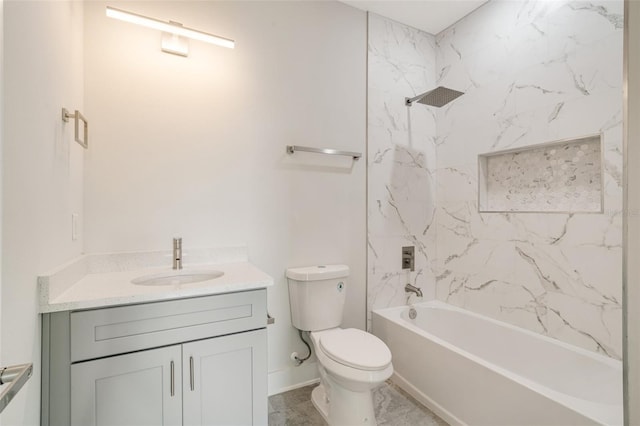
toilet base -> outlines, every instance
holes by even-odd
[[[325,421],[329,424],[328,411],[328,401],[327,401],[324,387],[321,383],[320,385],[313,389],[311,397],[312,402],[314,406],[321,415]]]
[[[374,412],[371,391],[361,392],[355,392],[344,389],[334,385],[330,388],[332,392],[331,401],[327,400],[325,389],[323,384],[321,384],[313,389],[311,398],[314,406],[330,426],[341,426],[354,425],[377,426]]]

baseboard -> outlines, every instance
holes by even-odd
[[[269,372],[268,377],[268,392],[269,396],[274,395],[309,385],[319,382],[319,376],[316,362],[306,362],[299,366],[293,366],[283,369]]]
[[[464,422],[430,398],[396,372],[394,372],[391,378],[392,382],[397,385],[445,421],[452,426],[467,426]]]

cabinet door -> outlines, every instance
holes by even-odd
[[[155,425],[180,425],[182,421],[182,392],[181,385],[182,357],[180,344],[173,346],[106,358],[71,365],[71,424],[78,426]]]
[[[183,417],[185,425],[264,425],[268,424],[267,393],[267,344],[266,329],[252,331],[183,344]]]

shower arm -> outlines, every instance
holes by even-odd
[[[412,98],[406,97],[405,98],[405,105],[411,107],[414,102],[419,100],[425,96],[425,94],[421,94]]]

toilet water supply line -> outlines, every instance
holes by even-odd
[[[305,361],[309,359],[311,357],[312,351],[310,346],[305,340],[303,337],[303,332],[302,330],[298,330],[299,332],[299,336],[303,343],[304,343],[308,350],[308,354],[306,357],[302,358],[298,357],[297,353],[291,354],[294,356],[292,357],[297,364],[295,365],[299,366]]]

